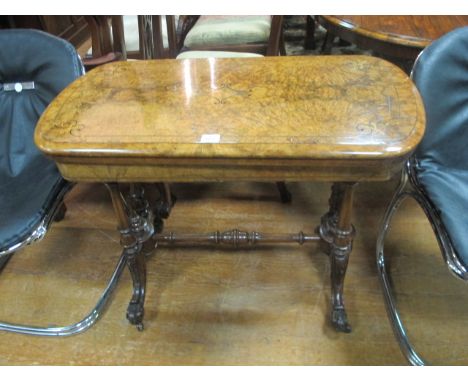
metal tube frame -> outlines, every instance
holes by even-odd
[[[10,255],[24,247],[43,239],[49,227],[55,216],[59,211],[63,203],[63,199],[66,194],[70,191],[74,184],[67,182],[57,195],[52,204],[49,211],[39,223],[33,230],[31,234],[24,240],[9,247],[0,250],[0,258]]]
[[[392,327],[403,354],[411,365],[418,366],[422,366],[428,364],[416,351],[409,340],[405,329],[395,304],[395,297],[392,290],[386,267],[384,251],[384,242],[392,218],[394,214],[403,201],[408,197],[412,197],[419,205],[423,210],[429,221],[437,239],[442,254],[447,267],[454,276],[464,281],[468,281],[468,270],[460,261],[438,212],[436,208],[431,201],[423,187],[419,182],[416,175],[416,160],[413,156],[407,162],[402,172],[400,183],[386,211],[381,224],[377,241],[376,252],[377,268],[384,294],[387,312],[391,322]]]
[[[107,304],[115,289],[126,264],[126,254],[124,250],[111,277],[104,291],[100,297],[95,307],[91,311],[90,313],[77,323],[66,326],[40,327],[37,326],[21,325],[5,322],[0,322],[0,330],[17,333],[41,336],[69,336],[83,332],[95,324],[100,317],[107,306]]]

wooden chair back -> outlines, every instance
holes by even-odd
[[[169,15],[163,16],[158,15],[154,16],[138,16],[139,41],[141,57],[143,59],[175,58],[178,53],[178,43],[176,25],[174,16]],[[163,29],[162,17],[165,17],[167,31],[168,47],[164,47]]]
[[[284,41],[283,32],[283,15],[272,15],[272,20],[270,34],[267,46],[265,56],[272,56],[285,55]]]
[[[177,26],[174,15],[166,15],[138,16],[139,51],[128,51],[125,44],[125,36],[123,16],[115,16],[84,16],[87,22],[91,32],[93,58],[83,60],[86,68],[90,69],[108,62],[128,59],[148,59],[175,58],[183,47],[183,42],[187,34],[194,25],[200,16],[194,15],[179,16]],[[254,44],[211,46],[206,46],[201,50],[222,50],[238,52],[250,52],[273,56],[284,54],[283,30],[283,15],[273,15],[268,43],[262,44]],[[168,46],[164,48],[163,35],[163,21],[161,17],[165,17],[167,32]]]
[[[83,63],[88,71],[89,70],[95,67],[109,62],[127,59],[127,54],[124,37],[123,23],[122,16],[84,16],[91,33],[92,53],[92,58],[84,58]]]
[[[235,45],[230,44],[220,45],[208,45],[201,47],[197,47],[196,50],[213,51],[219,51],[242,52],[264,54],[262,55],[270,56],[285,55],[283,32],[283,15],[272,15],[270,34],[266,43],[247,44]],[[183,50],[183,40],[188,32],[195,23],[199,16],[192,16],[191,24],[185,26],[185,34],[180,36],[182,44],[179,50]]]
[[[140,58],[175,58],[180,52],[183,47],[183,43],[186,35],[195,24],[200,15],[179,15],[177,23],[174,15],[167,15],[163,16],[157,15],[155,16],[138,16],[140,48]],[[165,17],[167,31],[168,47],[164,48],[163,27],[162,17]]]

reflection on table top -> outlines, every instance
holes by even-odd
[[[207,158],[339,158],[353,155],[391,157],[406,155],[419,141],[424,131],[424,113],[420,98],[410,79],[398,68],[380,59],[362,56],[342,57],[277,57],[242,59],[165,60],[115,63],[95,69],[76,81],[61,93],[42,116],[36,131],[36,142],[40,148],[51,156],[100,157],[143,157],[166,158],[188,157]]]

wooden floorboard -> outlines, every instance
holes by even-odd
[[[97,325],[82,334],[66,338],[43,338],[0,332],[0,364],[7,365],[292,365],[405,365],[387,318],[375,266],[375,240],[378,223],[397,182],[358,185],[354,221],[358,232],[349,264],[345,287],[345,300],[353,330],[350,334],[336,333],[328,322],[330,291],[328,259],[314,243],[306,246],[288,245],[236,251],[207,248],[158,248],[148,260],[148,282],[144,332],[139,332],[127,323],[125,313],[131,290],[130,275],[125,272],[109,308]],[[86,314],[99,296],[119,256],[119,239],[110,200],[104,187],[96,184],[83,184],[75,187],[67,196],[68,211],[65,220],[54,225],[44,240],[16,254],[7,265],[0,276],[0,319],[35,324],[68,324]],[[463,324],[466,320],[468,307],[465,290],[444,268],[437,256],[437,245],[423,214],[409,202],[404,214],[398,214],[387,245],[397,255],[392,266],[403,312],[414,333],[414,342],[437,363],[468,364],[468,358]],[[268,232],[312,232],[327,205],[330,184],[288,184],[294,200],[290,205],[281,204],[274,184],[221,183],[217,184],[183,184],[172,187],[179,200],[166,224],[166,229],[178,231],[206,231],[235,228]]]

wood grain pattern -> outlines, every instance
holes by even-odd
[[[373,49],[380,53],[401,58],[414,59],[419,53],[423,49],[436,39],[456,28],[468,25],[468,16],[460,15],[447,16],[443,15],[435,16],[393,16],[386,15],[382,16],[335,15],[331,16],[319,16],[318,21],[329,31],[334,35],[353,43],[364,49]]]
[[[169,173],[189,181],[226,179],[251,180],[260,168],[265,170],[261,176],[263,180],[304,179],[302,174],[294,175],[294,168],[310,167],[302,172],[321,177],[334,172],[346,174],[358,170],[369,173],[369,179],[388,179],[390,173],[409,155],[421,138],[424,130],[424,111],[419,95],[408,77],[400,70],[383,59],[363,57],[275,57],[244,59],[161,60],[155,61],[114,63],[92,71],[69,86],[49,107],[39,122],[35,138],[40,149],[57,161],[62,174],[70,180],[87,181],[96,179],[126,181],[166,181]],[[219,134],[219,143],[201,143],[204,134]],[[232,177],[225,171],[228,166],[239,170]]]

